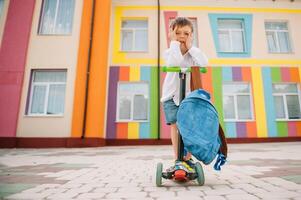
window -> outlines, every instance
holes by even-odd
[[[219,51],[224,52],[244,52],[245,50],[245,36],[244,31],[243,22],[244,21],[240,20],[219,19],[218,22],[218,31],[219,47]]]
[[[32,77],[29,108],[27,113],[30,115],[62,115],[64,112],[65,99],[66,79],[66,71],[60,71],[34,70],[32,73]]]
[[[227,84],[223,84],[223,100],[224,118],[225,120],[234,121],[245,121],[252,120],[253,118],[251,98],[250,87],[248,83],[225,83]]]
[[[209,13],[208,16],[209,16],[210,24],[215,45],[216,51],[218,57],[251,57],[252,37],[252,24],[253,16],[250,14],[241,14],[213,13]]]
[[[300,107],[300,103],[297,84],[273,84],[273,95],[276,114],[276,119],[279,120],[284,120],[299,119],[301,118]]]
[[[117,121],[121,122],[124,121],[128,122],[129,121],[147,121],[148,119],[148,113],[149,91],[149,87],[147,82],[119,82],[118,85],[117,109]]]
[[[287,24],[286,22],[265,22],[265,27],[267,40],[269,52],[272,53],[289,53],[292,51],[291,48],[290,42],[288,29]]]
[[[0,19],[2,15],[3,14],[3,10],[4,0],[0,0]]]
[[[148,21],[146,20],[124,20],[122,21],[121,34],[121,50],[124,51],[147,51],[148,49]]]
[[[44,0],[43,3],[41,17],[40,25],[39,30],[39,34],[47,34],[54,35],[58,34],[65,35],[71,34],[72,30],[72,25],[73,17],[75,2],[74,0]]]

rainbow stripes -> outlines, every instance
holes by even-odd
[[[157,69],[156,67],[130,66],[113,66],[110,67],[109,78],[108,101],[107,122],[107,134],[106,138],[111,139],[138,139],[153,138],[157,138],[158,130],[158,112],[156,112],[158,105],[158,100],[159,98],[157,92],[158,88]],[[155,112],[149,112],[149,122],[121,122],[123,123],[116,122],[117,104],[117,86],[119,81],[128,81],[130,82],[145,81],[149,82],[150,90],[150,99],[149,110]]]
[[[222,82],[248,82],[252,87],[253,80],[252,78],[251,67],[219,67],[214,70],[216,75],[214,75],[215,79],[213,84],[216,89],[214,90],[215,102],[213,103],[217,104],[217,108],[219,112],[220,121],[223,122],[223,116],[222,93]],[[224,122],[224,128],[227,137],[232,138],[237,138],[256,137],[256,121],[248,121],[246,122]],[[256,104],[257,105],[254,98],[253,100],[256,108]]]
[[[275,110],[273,102],[272,89],[272,83],[283,82],[289,82],[300,83],[300,69],[296,67],[229,67],[222,66],[218,67],[207,67],[207,74],[201,74],[203,88],[211,94],[212,100],[219,113],[220,122],[223,127],[228,138],[250,138],[273,137],[282,137],[301,136],[301,121],[277,122],[275,119]],[[154,139],[158,137],[158,120],[159,114],[157,110],[159,97],[158,94],[158,67],[140,66],[114,66],[110,67],[109,84],[108,109],[107,120],[107,138],[112,139]],[[140,81],[145,81],[149,82],[150,90],[150,97],[149,122],[138,122],[116,123],[117,91],[117,87],[118,81],[127,81],[131,82]],[[239,122],[224,122],[223,103],[222,99],[223,95],[222,88],[222,84],[227,82],[246,82],[250,84],[252,91],[252,95],[253,111],[254,120]],[[165,139],[170,137],[170,127],[165,124],[165,116],[161,105],[160,107],[160,138]],[[161,73],[160,78],[160,86],[162,86],[166,73]]]
[[[300,76],[299,71],[297,67],[264,67],[261,69],[263,76],[263,82],[265,93],[265,101],[266,115],[268,127],[268,137],[288,137],[301,136],[301,121],[276,121],[275,105],[274,104],[272,92],[272,83],[278,83],[282,82],[287,83],[300,83]]]

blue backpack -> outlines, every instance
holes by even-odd
[[[221,166],[226,162],[226,158],[220,151],[221,144],[221,140],[219,134],[219,123],[218,114],[215,108],[210,101],[210,95],[205,90],[199,89],[189,94],[181,103],[177,115],[177,125],[183,140],[185,152],[190,151],[192,155],[205,164],[210,164],[218,155],[214,168],[219,171]]]

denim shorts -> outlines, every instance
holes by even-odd
[[[165,116],[166,124],[168,125],[175,124],[177,121],[177,114],[179,107],[180,106],[178,106],[174,103],[173,99],[169,99],[171,100],[168,100],[164,102],[163,101],[163,105]]]

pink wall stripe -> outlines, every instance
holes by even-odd
[[[283,82],[290,82],[291,81],[290,72],[290,68],[286,67],[282,67],[280,68],[281,70],[281,78]]]
[[[296,122],[288,122],[288,135],[289,137],[293,136],[297,136],[297,129]]]
[[[2,41],[2,45],[0,51],[0,101],[0,137],[16,137],[16,130],[19,108],[22,85],[27,53],[32,21],[32,17],[35,3],[35,0],[27,0],[26,2],[18,0],[10,0]]]
[[[168,38],[169,28],[169,20],[173,18],[176,18],[177,16],[177,11],[165,11],[164,14],[165,28],[166,38]],[[168,39],[167,42],[168,47],[170,42]]]
[[[161,102],[160,109],[160,119],[161,123],[160,138],[163,139],[170,138],[170,126],[166,125],[165,117],[163,108],[163,104]],[[161,73],[160,82],[160,86],[162,87],[164,79],[165,79],[166,73]]]

